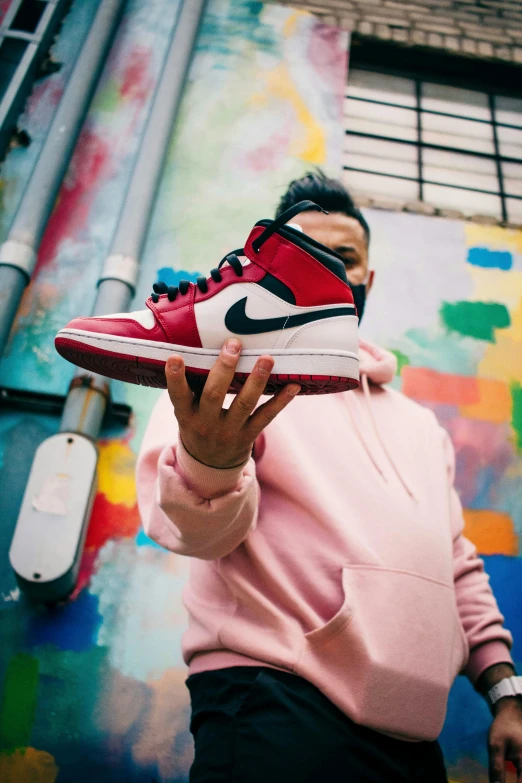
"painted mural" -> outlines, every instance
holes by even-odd
[[[137,510],[134,477],[136,453],[158,391],[114,383],[114,397],[130,404],[134,413],[129,428],[104,430],[100,441],[99,481],[78,586],[70,601],[54,609],[30,606],[19,593],[6,557],[36,445],[58,429],[57,418],[0,412],[0,780],[4,783],[133,782],[186,783],[193,756],[185,666],[181,657],[181,637],[187,621],[180,594],[188,574],[188,561],[162,550],[144,535]],[[439,219],[366,210],[372,229],[372,263],[378,273],[363,325],[363,334],[396,352],[401,370],[393,385],[432,409],[451,435],[457,451],[457,483],[466,513],[466,532],[482,554],[497,600],[515,639],[513,654],[522,670],[522,564],[519,556],[522,510],[522,233]],[[134,308],[141,308],[157,278],[170,283],[206,272],[232,247],[240,246],[254,221],[271,216],[285,184],[315,164],[339,175],[343,134],[341,120],[346,68],[347,36],[300,11],[243,0],[209,0],[149,232]],[[65,394],[74,369],[54,352],[53,336],[73,315],[88,314],[94,301],[96,280],[107,253],[178,9],[177,0],[130,0],[40,249],[36,274],[23,299],[0,370],[0,386]],[[35,85],[23,119],[33,144],[8,155],[1,174],[0,232],[4,237],[35,162],[74,61],[75,49],[84,37],[98,5],[75,0],[54,50],[62,70]],[[487,780],[486,736],[490,718],[487,706],[464,677],[458,677],[451,692],[449,710],[441,740],[452,782],[481,783]]]
[[[514,636],[513,657],[519,670],[522,658],[522,565],[520,546],[522,531],[522,232],[443,219],[365,210],[372,229],[372,262],[377,273],[361,332],[396,353],[400,371],[393,386],[430,409],[449,432],[456,451],[456,484],[465,513],[465,534],[477,547],[507,626]],[[491,718],[485,701],[477,695],[467,678],[459,676],[451,691],[448,713],[441,740],[451,780],[469,783],[487,781],[486,737]],[[390,300],[400,305],[390,309]]]

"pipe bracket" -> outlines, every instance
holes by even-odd
[[[113,254],[106,258],[102,272],[98,281],[98,286],[103,280],[112,279],[120,281],[128,285],[134,294],[138,277],[139,262],[132,256],[120,254]]]
[[[32,247],[24,243],[17,240],[7,240],[0,245],[0,266],[4,265],[14,267],[19,269],[30,279],[36,264],[36,253]]]

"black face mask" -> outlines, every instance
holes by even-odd
[[[364,310],[365,303],[366,297],[366,283],[356,285],[350,285],[352,292],[359,320],[359,324],[361,322]]]

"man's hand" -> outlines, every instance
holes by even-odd
[[[196,399],[187,382],[182,358],[176,355],[170,356],[166,364],[166,377],[169,396],[173,404],[182,442],[189,454],[197,460],[211,467],[228,468],[244,463],[250,456],[254,441],[261,432],[292,399],[301,390],[298,384],[289,384],[268,401],[260,406],[253,412],[264,390],[274,364],[273,358],[266,354],[260,357],[240,392],[228,410],[223,409],[223,403],[233,377],[240,355],[241,343],[233,337],[223,347],[207,378],[200,398]]]
[[[506,783],[506,776],[505,772],[506,760],[514,764],[517,774],[517,783],[522,783],[522,699],[513,697],[500,698],[494,706],[495,716],[490,728],[488,736],[489,768],[489,783]]]

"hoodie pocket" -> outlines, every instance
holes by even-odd
[[[448,694],[454,679],[465,663],[467,651],[457,611],[453,585],[401,570],[362,565],[346,565],[342,572],[344,600],[340,610],[324,625],[303,636],[301,652],[293,671],[312,682],[335,704],[356,722],[395,737],[432,741],[438,737],[445,719]]]

